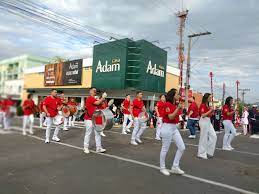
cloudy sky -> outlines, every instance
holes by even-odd
[[[246,94],[246,100],[250,102],[259,101],[259,15],[259,0],[183,0],[183,7],[189,10],[186,26],[184,40],[186,47],[188,42],[187,35],[208,30],[213,35],[201,37],[192,45],[192,61],[191,87],[202,92],[210,91],[209,78],[209,72],[214,71],[215,91],[217,97],[222,96],[222,83],[226,83],[227,95],[231,95],[236,96],[235,91],[235,81],[239,79],[241,88],[249,88],[252,90]],[[88,26],[89,32],[97,33],[95,29],[91,30],[91,27],[107,32],[106,35],[114,34],[118,37],[132,37],[135,39],[145,39],[150,41],[159,40],[158,46],[163,47],[172,47],[168,52],[168,61],[170,65],[177,65],[177,55],[176,46],[179,39],[177,34],[178,24],[178,20],[175,16],[175,12],[182,8],[182,4],[180,0],[106,0],[99,1],[93,0],[35,0],[34,2],[46,9],[65,16],[74,20],[83,25]],[[99,39],[79,33],[72,36],[67,33],[51,29],[47,26],[33,20],[15,15],[8,12],[0,6],[0,60],[22,54],[29,54],[43,56],[51,58],[55,56],[59,56],[67,58],[91,57],[92,53],[92,46],[94,41]],[[0,2],[11,2],[6,0],[1,0]]]

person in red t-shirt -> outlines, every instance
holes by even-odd
[[[15,102],[13,101],[11,96],[7,96],[9,97],[3,101],[4,118],[4,129],[6,130],[10,129],[10,125],[13,117],[16,113],[16,111]]]
[[[127,132],[132,132],[130,131],[130,127],[131,127],[133,123],[131,105],[130,96],[131,95],[127,94],[124,100],[121,105],[122,110],[124,117],[123,123],[122,134],[127,134]],[[129,124],[128,122],[129,120]]]
[[[58,96],[58,102],[61,109],[62,109],[62,107],[67,105],[68,104],[68,100],[65,96],[64,92],[62,91],[61,91]],[[63,116],[63,121],[64,119],[63,125],[63,129],[64,131],[68,131],[69,130],[67,126],[68,126],[69,118],[70,117],[67,117]]]
[[[165,108],[166,98],[164,94],[160,95],[159,99],[160,99],[157,103],[155,107],[156,114],[157,118],[156,129],[156,135],[155,139],[157,140],[161,140],[160,133],[161,133],[161,129],[163,122],[163,117],[165,112]]]
[[[68,123],[69,122],[68,126],[71,127],[71,126],[75,126],[75,122],[76,116],[74,115],[70,116],[69,115],[68,121],[69,119]],[[67,104],[68,105],[73,106],[77,108],[78,104],[75,100],[75,98],[70,98],[70,99]]]
[[[140,91],[139,90],[136,94],[136,98],[133,100],[132,105],[132,112],[134,120],[134,128],[132,133],[131,142],[132,145],[138,145],[138,143],[142,143],[141,139],[140,138],[144,131],[145,131],[146,127],[146,122],[141,122],[139,119],[139,117],[140,113],[145,112],[147,112],[146,111],[143,100],[142,101],[143,93]]]
[[[27,98],[28,99],[24,101],[22,105],[24,115],[23,118],[23,135],[26,135],[26,126],[28,122],[29,124],[29,133],[32,134],[33,134],[33,127],[32,129],[33,125],[34,119],[33,111],[35,104],[33,100],[32,99],[32,94],[28,94]]]
[[[217,138],[217,136],[213,127],[211,123],[210,117],[211,117],[214,111],[214,108],[209,106],[211,101],[212,101],[212,97],[211,94],[207,93],[205,93],[202,99],[202,104],[201,104],[199,109],[200,117],[199,123],[200,129],[200,136],[198,148],[198,157],[202,159],[208,159],[208,157],[213,157],[215,149]]]
[[[187,138],[194,139],[196,138],[196,126],[199,120],[199,111],[196,101],[195,103],[195,98],[194,96],[189,99],[189,100],[191,103],[188,109],[188,116],[187,127],[190,131],[191,135]]]
[[[169,171],[166,168],[165,162],[166,156],[169,150],[172,140],[176,144],[177,148],[177,149],[171,170],[172,170],[172,173],[181,175],[184,174],[184,171],[180,169],[179,163],[185,149],[185,145],[182,138],[180,133],[177,127],[178,122],[179,124],[179,117],[181,108],[182,110],[182,106],[180,103],[176,106],[176,101],[178,101],[180,97],[177,90],[176,89],[172,89],[167,93],[166,98],[165,111],[163,117],[163,124],[161,130],[162,146],[160,154],[160,172],[165,175],[168,176],[170,175]]]
[[[232,97],[230,96],[226,98],[225,104],[222,108],[223,119],[223,123],[225,131],[225,134],[223,140],[223,148],[221,149],[225,150],[230,151],[234,149],[231,145],[232,140],[233,140],[236,135],[236,129],[233,124],[232,122],[235,112],[232,108],[234,101]]]
[[[3,104],[4,106],[3,101],[3,100],[1,96],[0,97],[0,127],[4,126],[3,125],[4,115],[4,109]]]
[[[51,95],[45,98],[43,104],[43,109],[46,114],[46,121],[47,125],[46,132],[46,138],[45,143],[49,143],[50,142],[49,137],[50,139],[51,128],[53,124],[53,120],[58,114],[59,109],[60,111],[60,104],[59,100],[57,96],[57,91],[56,89],[52,89],[51,91]],[[52,139],[53,140],[59,142],[60,140],[58,137],[59,129],[60,131],[60,127],[61,126],[57,125],[54,132]]]
[[[92,118],[93,114],[97,108],[97,106],[101,105],[105,100],[106,95],[105,95],[106,93],[98,100],[95,98],[97,89],[93,87],[89,90],[90,96],[86,98],[85,103],[85,115],[84,117],[86,129],[84,140],[84,153],[88,154],[90,153],[89,149],[89,145],[91,134],[93,130],[93,125]],[[102,148],[101,141],[101,135],[95,130],[94,129],[95,134],[96,148],[96,152],[102,153],[106,151],[106,149]]]

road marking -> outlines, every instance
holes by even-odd
[[[181,176],[191,179],[196,180],[198,180],[197,181],[213,185],[217,186],[231,190],[239,192],[245,194],[259,194],[251,191],[246,190],[233,186],[218,182],[210,180],[205,179],[200,177],[192,176],[194,175],[185,174]],[[150,164],[131,159],[118,156],[110,154],[104,153],[98,153],[92,150],[91,151],[91,152],[99,155],[108,157],[127,162],[136,164],[154,169],[159,170],[160,170],[160,167]],[[57,142],[51,141],[51,143],[61,145],[83,151],[83,148],[69,144],[60,142]],[[44,139],[34,135],[27,135],[27,136],[44,142],[46,140]]]

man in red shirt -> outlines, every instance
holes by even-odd
[[[70,116],[69,115],[68,121],[69,119],[69,124],[68,125],[69,127],[74,126],[75,126],[75,122],[76,116],[74,115]],[[75,98],[71,98],[68,102],[67,105],[73,106],[77,108],[78,104],[75,100]]]
[[[4,118],[4,129],[6,130],[10,129],[10,124],[14,115],[15,113],[16,115],[16,107],[14,106],[15,104],[15,102],[13,101],[11,96],[7,96],[9,97],[3,101]]]
[[[132,113],[131,107],[130,96],[131,95],[127,94],[124,100],[121,105],[123,114],[124,114],[124,119],[123,123],[122,134],[127,134],[127,132],[131,132],[130,129],[130,128],[132,125],[133,124]],[[128,125],[127,126],[128,119],[129,121]]]
[[[98,100],[95,98],[96,94],[96,88],[92,87],[89,92],[90,94],[90,96],[86,98],[85,103],[85,115],[84,117],[86,129],[84,141],[84,153],[88,154],[90,153],[89,149],[89,145],[90,139],[93,129],[93,125],[92,118],[93,114],[97,108],[97,106],[101,105],[105,100],[106,95],[105,97],[104,95]],[[102,148],[101,141],[101,135],[95,130],[94,129],[95,134],[96,148],[96,152],[102,153],[106,151],[106,149]]]
[[[23,120],[23,135],[26,135],[26,126],[28,122],[29,124],[29,133],[32,134],[33,134],[33,127],[32,129],[33,125],[34,119],[33,111],[35,104],[33,100],[32,99],[32,94],[28,94],[27,98],[28,99],[24,101],[22,105],[24,115]]]
[[[188,109],[188,116],[187,127],[190,131],[191,135],[187,138],[194,139],[196,138],[196,126],[199,120],[199,111],[196,101],[195,103],[195,98],[194,96],[189,99],[189,100],[191,103]]]
[[[49,143],[50,142],[49,137],[50,139],[51,128],[53,124],[53,118],[57,116],[58,112],[60,109],[60,105],[59,100],[57,97],[57,91],[56,89],[52,89],[51,91],[51,95],[45,98],[44,102],[43,103],[43,109],[46,114],[46,121],[47,125],[46,132],[46,138],[45,143]],[[60,140],[58,137],[59,129],[60,131],[60,125],[56,126],[52,139],[53,140],[59,142]]]
[[[140,138],[146,128],[146,122],[141,122],[139,119],[139,114],[143,112],[146,112],[143,100],[142,101],[143,93],[139,91],[136,93],[136,97],[133,101],[132,106],[132,112],[134,119],[134,128],[132,133],[131,142],[132,145],[138,145],[138,143],[142,143],[141,139]]]
[[[157,103],[155,107],[156,114],[157,118],[156,129],[156,135],[155,139],[160,141],[161,139],[160,135],[161,131],[161,129],[163,122],[163,118],[165,111],[165,106],[166,100],[165,95],[160,95],[159,99],[160,99]]]

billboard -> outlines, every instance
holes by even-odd
[[[76,85],[81,85],[82,79],[82,59],[78,59],[80,60],[76,60],[58,63],[53,64],[49,64],[45,66],[44,81],[44,85],[47,86],[57,86]]]

